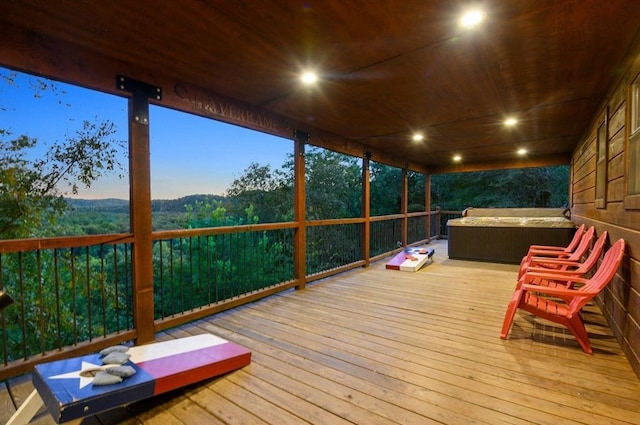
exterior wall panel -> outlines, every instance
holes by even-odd
[[[571,202],[572,208],[572,219],[578,224],[592,225],[596,227],[596,233],[609,232],[609,245],[619,238],[625,239],[627,248],[623,265],[614,279],[599,296],[597,301],[615,336],[622,347],[636,373],[640,378],[640,210],[626,209],[623,202],[626,195],[626,182],[628,177],[626,149],[628,141],[628,122],[627,88],[640,71],[640,37],[637,38],[624,65],[626,70],[620,79],[610,89],[605,100],[593,117],[589,127],[585,129],[583,138],[573,153],[572,160],[571,185],[573,189]],[[608,111],[607,152],[607,184],[606,201],[603,208],[596,208],[595,201],[596,167],[595,145],[598,126],[602,121],[603,111]]]

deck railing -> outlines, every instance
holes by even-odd
[[[132,292],[131,269],[131,235],[102,235],[97,236],[0,241],[0,288],[12,295],[14,304],[0,312],[2,359],[1,378],[28,371],[32,360],[47,354],[54,358],[70,352],[78,351],[97,340],[127,340],[136,335],[133,329],[134,320],[131,307]]]
[[[306,238],[305,277],[295,276],[295,234],[300,228],[296,222],[153,232],[153,272],[154,300],[153,315],[157,332],[300,285],[301,280],[310,281],[365,265],[400,249],[398,244],[419,244],[438,237],[442,212],[434,211],[380,217],[313,221],[305,223]],[[133,304],[132,260],[133,238],[131,234],[108,235],[0,241],[0,289],[11,294],[16,302],[0,312],[0,380],[30,371],[34,364],[95,351],[106,346],[135,339],[137,335]],[[406,225],[406,241],[402,237]],[[368,238],[368,249],[363,249]]]
[[[226,227],[160,232],[154,233],[154,293],[155,297],[154,316],[157,321],[161,321],[244,296],[284,283],[293,281],[293,227],[279,227],[279,225],[253,225],[240,227]]]
[[[373,258],[393,251],[398,248],[398,244],[402,245],[402,235],[403,215],[396,215],[375,217],[371,218],[371,233],[370,254]]]
[[[316,278],[320,275],[324,276],[355,267],[363,265],[362,249],[363,245],[363,219],[338,219],[334,220],[323,220],[308,222],[306,232],[306,271],[307,277]]]
[[[448,220],[462,217],[462,211],[439,211],[439,215],[440,213],[438,224],[439,224],[439,228],[437,231],[441,238],[448,238],[448,229],[447,224]]]

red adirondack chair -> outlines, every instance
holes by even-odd
[[[545,258],[558,259],[566,259],[570,261],[577,262],[581,261],[581,260],[591,245],[591,244],[595,231],[595,227],[591,227],[583,233],[581,237],[578,245],[573,251],[569,252],[565,250],[535,250],[530,249],[528,254],[522,259],[519,270],[518,277],[519,279],[529,266],[531,261],[536,260],[538,267],[543,267],[553,269],[557,267],[548,264],[544,260]]]
[[[600,292],[614,277],[623,259],[625,244],[624,240],[620,239],[614,243],[604,256],[601,264],[591,278],[587,278],[558,273],[530,273],[529,276],[559,282],[566,282],[563,286],[554,286],[532,285],[524,283],[515,291],[507,308],[501,332],[501,338],[506,339],[512,325],[517,309],[521,309],[537,316],[565,326],[569,329],[585,352],[593,354],[588,336],[581,316],[580,310]],[[583,285],[576,289],[571,288],[577,283]]]
[[[565,247],[561,246],[541,245],[532,245],[529,247],[528,254],[534,251],[541,251],[545,250],[556,251],[560,251],[564,250],[565,252],[570,253],[574,251],[580,242],[582,235],[585,230],[585,224],[581,224],[576,231],[570,243]]]
[[[605,230],[598,238],[584,262],[577,262],[566,259],[551,259],[537,260],[535,256],[523,275],[518,279],[518,283],[516,289],[520,288],[522,284],[526,284],[550,286],[559,286],[566,287],[565,282],[563,281],[558,282],[533,276],[532,273],[547,273],[551,272],[555,274],[582,276],[589,272],[596,264],[601,255],[609,233]],[[547,267],[537,267],[538,261],[542,261],[548,266],[554,266],[552,271]]]

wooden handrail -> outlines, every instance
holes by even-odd
[[[105,244],[112,244],[131,243],[133,240],[133,234],[107,234],[103,235],[77,236],[39,238],[25,239],[0,240],[0,253],[21,252],[50,249],[74,248],[81,246],[91,246]]]

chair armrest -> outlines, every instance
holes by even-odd
[[[578,275],[574,274],[566,273],[556,273],[555,270],[551,272],[531,272],[527,271],[520,279],[522,286],[528,286],[534,288],[539,287],[539,285],[531,285],[530,282],[537,278],[552,281],[564,282],[566,286],[570,286],[575,283],[586,283],[587,280]]]
[[[597,292],[572,289],[557,287],[551,287],[535,285],[531,285],[525,284],[520,288],[526,291],[541,293],[547,295],[560,296],[558,297],[566,296],[586,298],[592,297],[598,294]],[[580,279],[583,283],[586,279]]]
[[[528,252],[527,256],[532,258],[535,257],[552,257],[567,256],[572,255],[570,254],[572,253],[561,250],[533,250]]]
[[[575,275],[580,276],[584,274],[584,273],[574,269],[549,269],[541,267],[527,267],[525,274],[530,272],[535,273],[546,273],[553,272],[554,274],[569,275]]]
[[[581,262],[568,260],[565,258],[555,258],[535,257],[531,257],[529,264],[530,267],[534,267],[537,264],[551,264],[559,266],[578,267],[581,265]]]
[[[529,250],[529,251],[534,250],[553,250],[560,251],[566,249],[566,247],[559,246],[543,245],[530,245]]]

